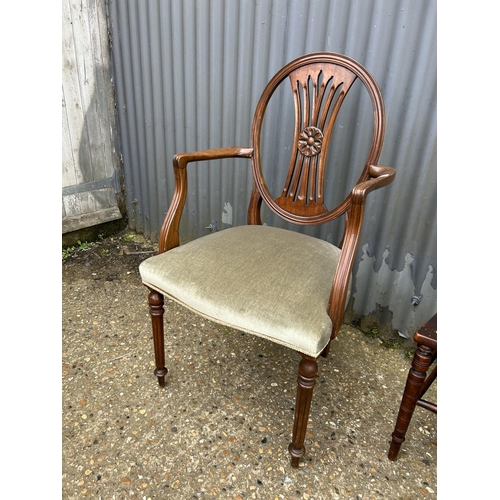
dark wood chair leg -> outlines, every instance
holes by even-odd
[[[330,340],[321,353],[321,356],[325,358],[327,358],[330,348],[331,344],[331,340]]]
[[[437,377],[437,365],[433,370],[430,375],[428,375],[422,387],[420,397],[421,398],[423,397],[429,388]]]
[[[434,350],[424,345],[418,344],[408,376],[396,423],[394,432],[392,434],[392,440],[388,454],[389,460],[395,461],[399,452],[401,446],[405,439],[405,436],[418,400],[422,394],[426,378],[426,374],[433,360]]]
[[[318,366],[316,359],[302,354],[303,358],[299,364],[298,377],[298,387],[296,401],[294,425],[292,442],[289,446],[289,451],[291,455],[291,466],[298,467],[300,458],[305,454],[305,450],[304,443],[313,391],[316,381]]]
[[[167,368],[165,366],[164,343],[164,323],[163,319],[164,311],[164,299],[163,295],[156,291],[150,289],[150,293],[148,298],[150,314],[151,314],[154,345],[155,358],[156,368],[154,373],[157,377],[160,386],[165,386],[165,379],[168,372]]]

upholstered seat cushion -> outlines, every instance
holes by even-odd
[[[249,225],[231,228],[205,236],[143,261],[139,269],[143,283],[213,321],[269,339],[311,356],[317,357],[329,341],[332,329],[332,323],[327,311],[330,292],[340,253],[339,249],[326,241],[288,230],[265,226]]]

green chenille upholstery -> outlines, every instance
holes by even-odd
[[[328,343],[332,329],[332,322],[327,313],[328,302],[334,275],[341,251],[329,242],[291,231],[267,226],[249,225],[230,228],[203,237],[148,259],[140,264],[139,270],[144,284],[209,319],[221,324],[268,339],[308,355],[317,357]]]

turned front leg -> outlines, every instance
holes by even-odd
[[[394,432],[392,434],[392,439],[388,455],[389,460],[394,461],[396,460],[401,446],[403,442],[418,400],[422,394],[427,372],[433,360],[433,350],[429,347],[419,344],[417,347],[408,376],[396,423]]]
[[[304,443],[312,398],[313,390],[316,382],[316,378],[318,367],[316,359],[303,354],[303,358],[299,364],[298,377],[298,384],[292,442],[289,446],[289,451],[291,455],[291,466],[298,467],[300,458],[305,455],[305,450]]]
[[[164,299],[162,294],[154,290],[151,290],[148,298],[150,314],[151,314],[154,345],[155,360],[156,368],[154,372],[158,379],[159,385],[163,387],[165,384],[165,378],[168,372],[167,368],[165,366],[164,343],[164,322],[163,318],[164,312]]]

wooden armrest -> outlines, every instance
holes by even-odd
[[[173,162],[175,181],[175,189],[172,201],[164,220],[160,234],[159,243],[159,254],[176,247],[179,246],[179,226],[187,194],[187,172],[186,167],[188,163],[198,161],[204,161],[228,158],[251,158],[253,155],[253,148],[235,147],[229,147],[227,148],[219,148],[179,154],[174,155]]]
[[[245,158],[251,158],[253,155],[253,148],[233,147],[229,147],[225,148],[218,148],[180,154],[176,154],[173,158],[174,168],[185,168],[189,162],[214,160],[218,159],[242,157]]]
[[[353,189],[351,193],[351,201],[348,213],[344,235],[342,242],[342,251],[336,273],[333,280],[329,306],[329,313],[333,323],[332,339],[335,337],[342,323],[344,317],[346,293],[347,287],[349,280],[361,230],[365,201],[367,194],[372,191],[387,185],[393,182],[396,172],[394,168],[380,165],[369,165],[368,168],[369,179],[358,183]]]
[[[395,177],[396,173],[395,169],[389,166],[377,165],[369,165],[368,168],[369,179],[358,184],[353,188],[352,193],[354,199],[360,196],[365,197],[370,192],[392,183]]]

